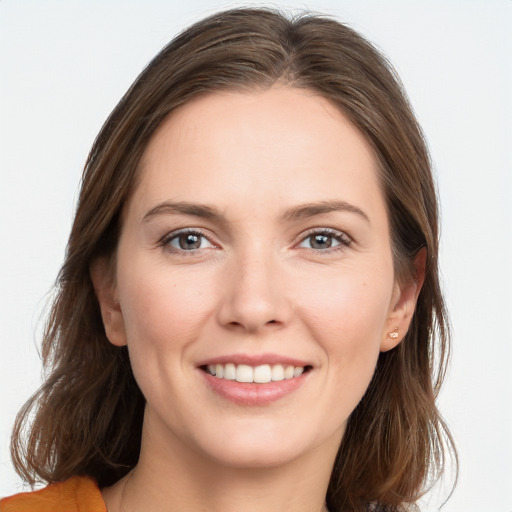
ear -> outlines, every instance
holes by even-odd
[[[98,301],[100,306],[103,323],[107,337],[112,344],[118,346],[123,346],[127,344],[124,320],[120,304],[117,299],[116,293],[115,278],[112,271],[111,266],[106,258],[99,258],[90,265],[90,274]]]
[[[396,282],[392,298],[390,310],[382,337],[381,350],[383,352],[390,350],[399,344],[404,337],[408,330],[412,319],[418,297],[425,278],[426,248],[422,248],[418,252],[415,258],[414,263],[415,272],[413,277],[407,282],[401,285]]]

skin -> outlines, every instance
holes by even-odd
[[[363,136],[332,104],[310,92],[276,85],[268,90],[251,93],[227,92],[204,96],[180,107],[158,129],[144,153],[139,184],[125,207],[114,280],[103,259],[93,264],[92,273],[108,338],[114,345],[128,345],[135,376],[147,400],[140,462],[133,472],[103,493],[110,511],[202,510],[215,511],[322,511],[332,465],[349,417],[369,385],[380,352],[394,348],[406,333],[421,285],[414,282],[399,286],[395,281],[385,200],[379,184],[376,159]],[[311,366],[300,387],[276,401],[261,405],[243,405],[219,395],[207,385],[201,362],[228,354],[260,355],[270,354],[297,358]],[[165,202],[185,202],[214,208],[219,216],[207,217],[161,208]],[[201,233],[199,249],[181,250],[176,232],[185,228]],[[303,206],[337,201],[343,208],[326,212],[304,211]],[[315,245],[317,235],[324,236],[324,245]],[[398,327],[399,338],[388,337]]]

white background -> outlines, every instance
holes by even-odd
[[[306,8],[333,14],[357,29],[383,49],[399,71],[430,144],[438,180],[442,210],[442,264],[444,285],[453,324],[454,351],[448,379],[440,400],[441,409],[453,431],[459,450],[461,467],[459,484],[444,512],[512,512],[512,298],[512,0],[415,1],[411,0],[312,0],[308,2],[265,4],[287,8]],[[242,4],[203,0],[123,0],[0,0],[0,284],[0,497],[23,489],[9,462],[8,437],[17,410],[38,385],[40,373],[38,346],[42,314],[62,259],[73,212],[81,170],[88,151],[102,123],[141,69],[178,30],[218,9]],[[437,510],[438,499],[432,494],[423,510]]]

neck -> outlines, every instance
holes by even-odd
[[[267,512],[327,512],[325,498],[339,439],[333,439],[330,446],[321,446],[303,456],[279,466],[255,468],[229,467],[203,457],[180,446],[173,446],[172,455],[160,446],[153,445],[144,435],[140,459],[136,468],[111,488],[104,489],[103,493],[109,512],[180,512],[184,510],[211,512],[259,512],[263,509]]]

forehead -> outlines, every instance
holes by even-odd
[[[159,127],[148,144],[140,164],[140,179],[135,194],[142,202],[155,202],[168,199],[189,200],[209,202],[218,201],[228,204],[238,195],[257,201],[272,197],[279,203],[296,203],[318,200],[345,199],[348,195],[354,200],[372,200],[382,204],[383,199],[378,181],[377,162],[367,140],[334,105],[311,91],[283,86],[275,87],[263,91],[249,92],[222,92],[205,95],[189,102],[174,111]]]

